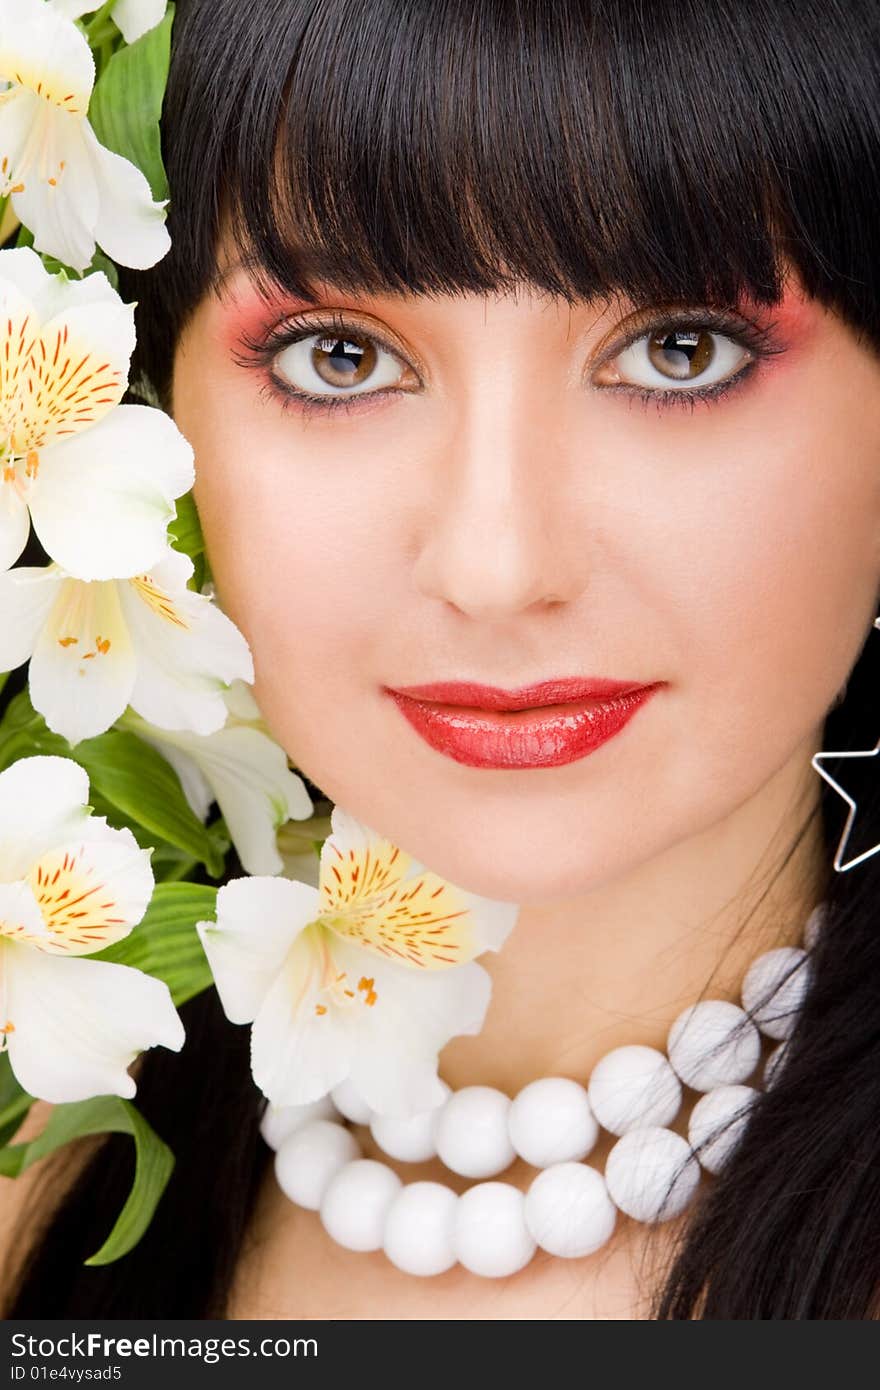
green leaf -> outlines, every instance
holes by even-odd
[[[16,1079],[12,1070],[8,1052],[4,1050],[0,1055],[0,1149],[16,1134],[31,1106],[34,1102],[34,1098],[24,1091]]]
[[[114,289],[118,291],[119,285],[118,271],[114,262],[97,248],[89,267],[83,272],[83,276],[99,271],[103,272]]]
[[[19,758],[42,754],[72,756],[71,746],[65,738],[48,730],[42,717],[33,710],[27,690],[20,692],[9,701],[0,723],[0,770],[4,770]]]
[[[176,1007],[213,985],[213,977],[195,926],[198,921],[215,919],[217,887],[190,883],[163,883],[157,885],[144,918],[128,936],[90,957],[94,960],[108,961],[133,967],[164,980],[168,987]]]
[[[33,1163],[77,1138],[98,1133],[118,1132],[131,1134],[135,1143],[135,1175],[130,1193],[108,1237],[101,1247],[83,1263],[90,1265],[104,1265],[119,1259],[136,1245],[148,1227],[173,1169],[175,1160],[172,1152],[130,1102],[118,1096],[104,1096],[55,1106],[43,1131],[32,1141],[0,1148],[0,1174],[16,1177]]]
[[[215,879],[221,877],[230,842],[221,824],[203,825],[186,800],[177,773],[157,750],[130,731],[116,729],[71,746],[64,737],[49,731],[41,715],[35,712],[25,689],[10,701],[0,721],[0,772],[22,757],[44,754],[70,757],[84,767],[90,778],[90,802],[96,814],[105,816],[114,828],[129,828],[144,848],[158,848],[157,841],[165,841],[189,861],[202,864]]]
[[[204,552],[205,544],[200,522],[192,492],[189,492],[176,500],[176,517],[168,528],[173,546],[194,560]]]
[[[169,191],[161,153],[160,118],[170,59],[170,42],[174,5],[170,4],[162,21],[133,44],[124,46],[111,56],[95,85],[89,106],[88,116],[98,138],[105,146],[133,162],[147,176],[155,201],[168,199]]]
[[[223,857],[210,833],[194,813],[186,800],[177,773],[160,753],[133,733],[116,729],[77,744],[72,755],[88,772],[90,781],[99,794],[131,820],[203,863],[211,876],[220,877],[224,869]]]

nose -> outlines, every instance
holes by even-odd
[[[558,421],[548,424],[547,410],[529,394],[507,389],[504,393],[474,391],[460,410],[454,427],[439,444],[430,503],[414,568],[414,581],[424,595],[444,600],[474,619],[495,622],[519,613],[572,600],[584,588],[587,546],[567,485],[570,478],[568,453],[559,443],[562,432]]]

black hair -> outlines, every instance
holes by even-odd
[[[217,235],[225,212],[237,246],[260,279],[309,297],[317,275],[347,287],[412,293],[491,292],[520,280],[571,301],[625,296],[636,304],[776,305],[793,266],[808,294],[839,314],[868,351],[880,352],[880,13],[876,0],[707,0],[431,0],[178,0],[163,128],[172,250],[154,271],[122,273],[121,292],[139,302],[135,373],[169,407],[174,343],[217,274]],[[880,855],[827,880],[828,925],[817,946],[809,992],[776,1082],[756,1106],[733,1158],[697,1205],[653,1309],[657,1318],[862,1318],[874,1315],[880,1239]],[[262,1103],[249,1076],[247,1030],[228,1025],[211,990],[183,1007],[188,1040],[180,1055],[153,1048],[140,1060],[137,1104],[177,1155],[177,1166],[148,1235],[121,1261],[105,1268],[83,1268],[82,1259],[102,1242],[126,1190],[132,1156],[118,1136],[101,1145],[35,1243],[7,1303],[6,1316],[221,1317],[269,1154],[257,1131]],[[880,638],[868,635],[841,700],[827,713],[824,748],[871,748],[879,736]],[[824,782],[817,803],[830,864],[842,825],[842,803]],[[880,791],[860,795],[860,827],[867,844],[880,840]]]

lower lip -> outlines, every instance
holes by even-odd
[[[411,726],[433,749],[464,765],[489,769],[555,767],[578,760],[592,752],[622,730],[660,686],[655,684],[614,696],[509,712],[499,712],[425,701],[392,690],[388,691]]]

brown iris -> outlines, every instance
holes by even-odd
[[[650,335],[648,343],[648,353],[651,363],[663,374],[679,380],[689,380],[700,376],[712,360],[714,353],[713,334],[705,329],[682,329],[661,330]]]
[[[361,384],[369,379],[376,366],[377,348],[368,338],[358,339],[337,336],[327,336],[318,339],[312,350],[312,363],[317,374],[326,384],[338,387],[348,387]]]

